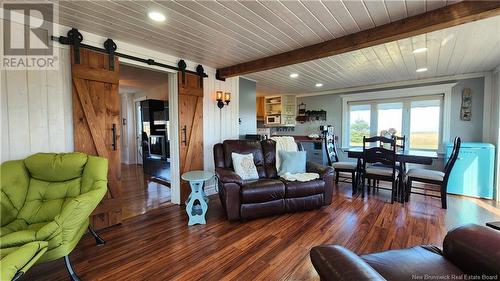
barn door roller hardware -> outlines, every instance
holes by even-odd
[[[178,63],[179,72],[180,70],[182,74],[182,82],[183,86],[185,84],[185,80],[186,68],[187,66],[184,60],[180,60]]]
[[[108,54],[109,62],[109,70],[114,71],[114,55],[117,48],[117,46],[112,39],[108,38],[104,43],[104,47]]]
[[[188,73],[198,75],[203,78],[208,77],[208,76],[205,72],[199,73],[198,69],[201,65],[197,66],[197,72],[185,69],[183,70],[177,66],[173,66],[157,62],[152,59],[146,59],[118,52],[116,53],[117,47],[113,40],[108,38],[104,44],[104,48],[101,48],[81,43],[83,40],[83,35],[76,28],[72,28],[67,34],[67,37],[61,36],[57,37],[52,35],[50,40],[57,41],[61,44],[74,46],[74,60],[76,64],[80,64],[80,54],[79,49],[84,48],[95,51],[103,53],[109,54],[110,64],[110,70],[114,70],[114,63],[110,62],[114,61],[114,56],[132,60],[140,62],[147,64],[169,69],[177,71],[183,71],[183,74]]]
[[[199,79],[200,83],[200,88],[203,88],[203,79],[204,69],[202,65],[198,65],[196,68],[196,72],[200,77],[200,81]]]
[[[60,42],[64,44],[68,44],[73,46],[74,48],[74,58],[75,64],[79,64],[80,62],[80,47],[81,43],[83,40],[83,36],[77,29],[73,28],[67,33],[68,37],[64,41],[67,43]]]

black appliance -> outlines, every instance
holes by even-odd
[[[145,174],[165,180],[170,180],[170,165],[169,161],[170,155],[168,128],[169,124],[168,107],[168,101],[148,99],[148,100],[141,101],[141,120],[143,140],[143,169]]]
[[[267,138],[267,136],[266,135],[254,134],[246,134],[245,137],[246,140],[256,140],[261,141]]]
[[[159,157],[166,160],[170,155],[168,138],[169,139],[167,127],[168,127],[168,101],[148,99],[149,100],[141,101],[142,127],[143,134],[146,133],[148,140],[148,155]]]

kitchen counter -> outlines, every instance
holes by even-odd
[[[306,160],[323,165],[327,165],[328,163],[325,147],[323,143],[323,139],[312,139],[306,136],[294,136],[296,142],[299,142],[307,153]]]
[[[307,160],[322,165],[327,165],[328,163],[326,151],[323,143],[323,139],[312,139],[307,136],[303,135],[279,135],[280,136],[289,136],[293,137],[297,143],[301,143],[303,149],[307,152],[307,157],[306,155]]]
[[[323,141],[323,139],[312,139],[307,136],[293,136],[296,142],[305,142],[318,143],[322,143]]]

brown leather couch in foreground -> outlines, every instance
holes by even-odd
[[[249,140],[227,140],[214,146],[214,157],[216,174],[219,186],[219,196],[229,220],[248,219],[291,212],[314,209],[331,203],[333,188],[333,168],[307,162],[307,172],[314,172],[319,174],[320,178],[312,181],[304,182],[288,182],[279,178],[276,169],[276,143],[272,140],[257,141]],[[242,154],[252,153],[259,176],[258,180],[243,181],[233,170],[231,152]]]
[[[388,251],[359,256],[343,247],[335,245],[323,245],[312,248],[310,254],[313,265],[323,281],[330,280],[356,280],[360,281],[369,280],[500,280],[500,232],[483,226],[471,224],[454,229],[447,234],[443,243],[443,249],[430,245],[421,246],[405,249]]]

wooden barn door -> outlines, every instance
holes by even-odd
[[[118,57],[114,58],[114,68],[110,68],[108,55],[102,53],[80,48],[79,62],[75,62],[74,49],[71,50],[73,119],[74,127],[74,150],[93,155],[97,155],[108,159],[109,163],[108,180],[108,193],[91,216],[91,223],[98,229],[121,223],[121,204],[120,200],[121,190],[120,127],[120,100],[118,92],[119,76],[119,66]]]
[[[197,75],[186,73],[183,76],[180,71],[178,74],[178,97],[179,119],[179,127],[180,153],[179,157],[180,161],[179,165],[181,174],[193,170],[203,170],[204,166],[203,153],[203,79]],[[181,204],[184,204],[190,192],[189,186],[187,182],[181,180]]]

